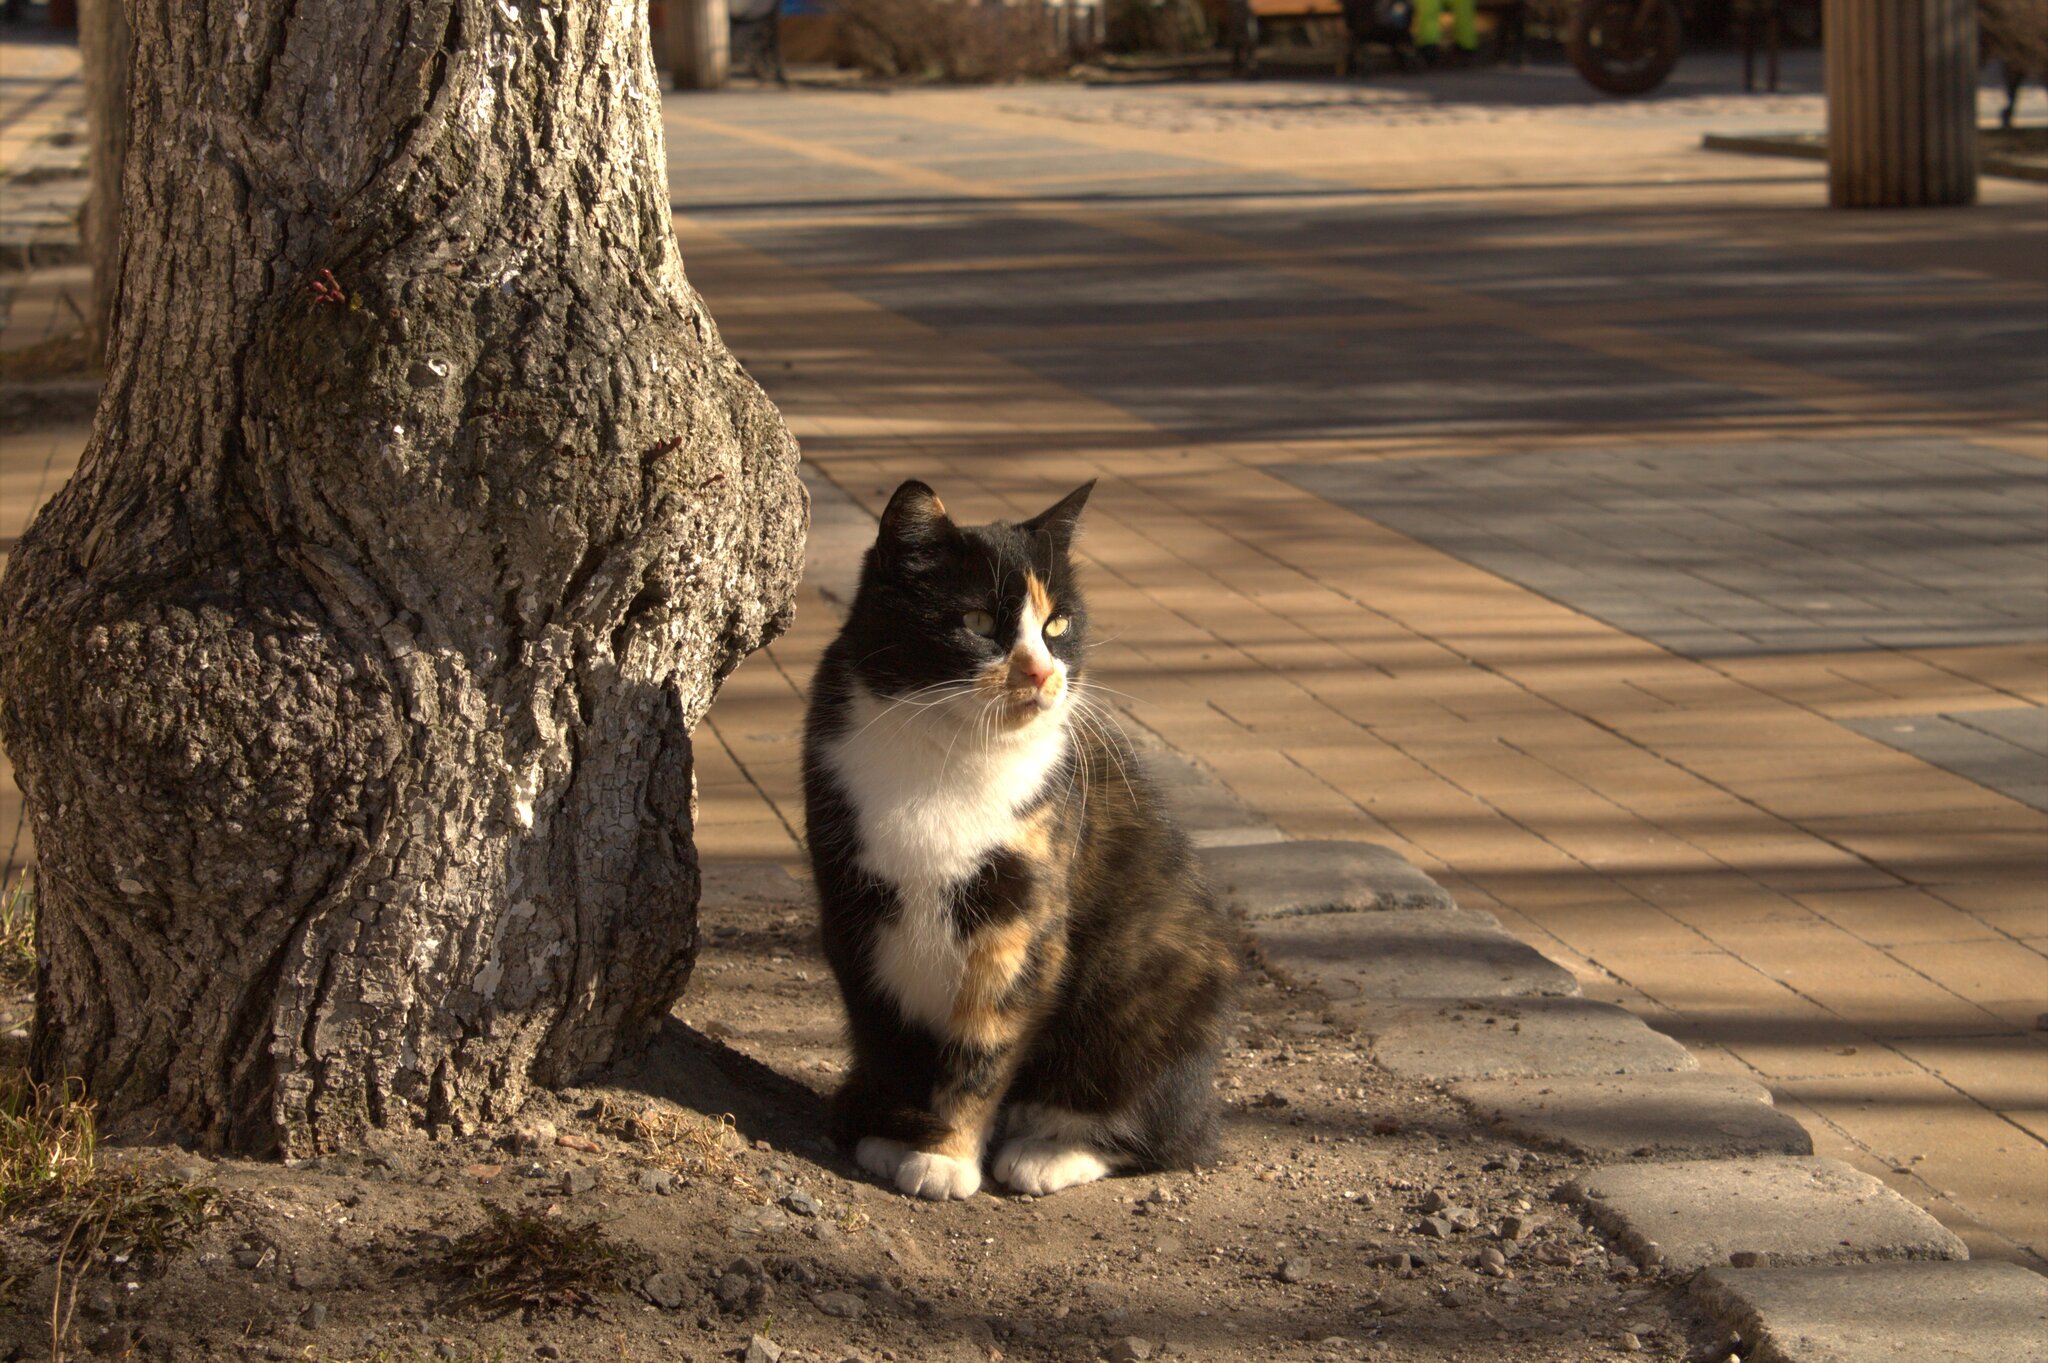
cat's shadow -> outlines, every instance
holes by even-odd
[[[669,1016],[644,1052],[621,1065],[607,1079],[612,1086],[646,1095],[713,1119],[729,1116],[737,1133],[750,1144],[763,1140],[776,1150],[795,1153],[818,1162],[844,1165],[848,1163],[822,1134],[826,1128],[825,1098],[809,1086]]]

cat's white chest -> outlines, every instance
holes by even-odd
[[[1066,740],[1064,726],[1048,719],[1020,740],[989,747],[904,717],[867,696],[856,698],[849,734],[828,755],[832,770],[852,806],[857,826],[860,865],[896,891],[898,912],[877,930],[869,961],[877,981],[910,1017],[939,1028],[950,1014],[966,965],[966,944],[953,925],[950,893],[981,866],[990,853],[1017,840],[1021,820],[1016,809],[1039,791],[1061,759]]]

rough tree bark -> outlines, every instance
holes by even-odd
[[[114,293],[118,283],[122,203],[121,186],[126,156],[129,36],[122,0],[82,0],[79,18],[79,41],[88,126],[90,189],[79,219],[85,255],[91,271],[92,301],[88,333],[95,356],[104,356],[108,343]]]
[[[567,1082],[648,1036],[686,981],[696,946],[691,731],[724,674],[786,624],[806,517],[793,444],[773,407],[727,351],[680,268],[667,199],[659,104],[641,0],[146,0],[135,5],[126,243],[107,387],[80,471],[25,533],[0,591],[0,727],[28,797],[40,854],[41,968],[33,1061],[43,1075],[81,1075],[113,1123],[242,1151],[308,1152],[348,1143],[368,1126],[474,1122],[510,1112],[529,1085]]]

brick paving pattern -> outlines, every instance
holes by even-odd
[[[1628,447],[1459,459],[1344,461],[1268,466],[1277,476],[1598,619],[1691,657],[2048,641],[2048,462],[1955,441],[1775,441],[1686,448]]]

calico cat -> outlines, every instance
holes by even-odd
[[[908,1193],[935,1200],[973,1196],[992,1139],[994,1177],[1019,1193],[1044,1194],[1124,1169],[1186,1167],[1212,1155],[1219,1123],[1212,1082],[1238,972],[1232,929],[1199,883],[1188,846],[1145,781],[1125,740],[1081,692],[1087,619],[1069,551],[1092,481],[1025,522],[956,526],[931,488],[911,480],[894,492],[841,633],[824,654],[812,685],[803,751],[809,847],[820,902],[824,948],[845,1002],[854,1060],[834,1103],[834,1134],[864,1168]]]

